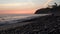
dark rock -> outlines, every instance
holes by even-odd
[[[60,24],[59,26],[60,22],[58,21],[60,18],[60,16],[45,16],[37,18],[35,20],[29,21],[33,23],[27,24],[28,25],[18,27],[11,29],[4,30],[0,31],[1,34],[60,34],[59,31],[60,33]]]

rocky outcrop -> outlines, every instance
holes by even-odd
[[[49,14],[49,13],[57,15],[55,14],[58,14],[59,16],[60,12],[60,5],[58,6],[55,2],[55,5],[52,5],[52,8],[47,7],[47,8],[38,9],[35,13],[36,14]]]

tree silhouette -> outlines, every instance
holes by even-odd
[[[60,12],[60,5],[57,5],[57,3],[53,3],[56,4],[51,6],[52,8],[47,7],[47,8],[38,9],[35,13],[36,14],[46,14],[50,13],[55,14],[59,14]]]

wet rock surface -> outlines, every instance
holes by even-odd
[[[40,17],[35,19],[29,22],[33,22],[32,23],[22,26],[11,29],[4,30],[0,31],[0,34],[60,34],[60,16],[42,16],[44,17]]]

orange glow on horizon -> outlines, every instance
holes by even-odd
[[[34,14],[35,10],[0,10],[0,14]]]

